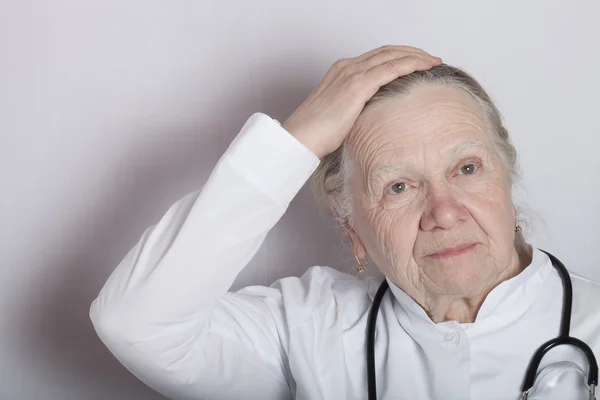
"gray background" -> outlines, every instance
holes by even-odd
[[[533,223],[527,231],[533,244],[552,251],[573,270],[600,281],[597,257],[600,195],[597,179],[600,171],[598,122],[600,5],[597,1],[518,0],[388,1],[311,0],[153,1],[21,1],[0,1],[0,317],[0,398],[57,400],[160,399],[116,362],[96,337],[88,318],[88,307],[107,277],[148,226],[156,223],[173,202],[202,185],[220,155],[252,112],[262,111],[282,121],[305,98],[336,59],[353,56],[383,44],[408,44],[422,47],[449,63],[468,69],[487,88],[500,107],[520,154],[525,179],[517,194],[521,205],[528,209]],[[265,284],[320,263],[351,272],[354,264],[335,230],[318,213],[308,190],[303,190],[234,285]]]

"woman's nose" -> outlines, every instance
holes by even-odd
[[[469,216],[467,209],[453,197],[452,193],[447,190],[438,190],[428,192],[427,201],[428,205],[421,219],[421,230],[428,231],[438,228],[448,230],[452,228],[459,222],[466,220]]]

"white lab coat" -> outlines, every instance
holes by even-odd
[[[120,362],[147,385],[173,399],[366,399],[365,332],[369,308],[380,281],[375,279],[362,279],[325,267],[312,267],[301,277],[283,278],[269,287],[250,286],[235,293],[228,291],[233,281],[257,251],[265,237],[318,165],[319,159],[268,116],[257,113],[250,118],[217,165],[203,189],[189,194],[174,204],[157,224],[147,229],[139,241],[116,268],[93,303],[89,314],[100,338]],[[499,285],[486,298],[474,323],[433,323],[419,305],[392,283],[382,303],[377,323],[376,352],[377,385],[380,399],[442,399],[447,400],[518,399],[525,370],[535,349],[558,333],[562,295],[561,281],[546,255],[535,249],[532,263],[519,275]],[[571,333],[590,344],[597,356],[600,352],[600,285],[573,275],[574,298]],[[575,362],[587,373],[587,361],[573,348],[558,347],[543,360],[539,381],[546,390],[559,379],[562,386],[579,377],[563,366]],[[556,389],[552,398],[564,400],[570,397]]]

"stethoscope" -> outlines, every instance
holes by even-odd
[[[592,350],[585,342],[570,336],[570,329],[572,306],[572,283],[568,272],[563,263],[550,253],[539,249],[548,255],[554,267],[560,276],[563,287],[563,301],[559,335],[543,344],[537,349],[529,363],[522,386],[522,400],[526,400],[535,381],[536,374],[542,359],[547,352],[560,345],[571,345],[582,351],[587,358],[589,366],[588,376],[589,394],[589,400],[595,400],[595,389],[598,384],[598,364]],[[384,280],[377,291],[369,312],[367,327],[367,349],[366,353],[367,359],[368,399],[373,400],[377,399],[376,384],[375,357],[374,347],[377,316],[383,296],[389,287],[387,280]]]

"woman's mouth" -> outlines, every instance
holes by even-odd
[[[429,257],[437,259],[443,259],[460,256],[467,253],[475,248],[478,243],[465,243],[456,246],[445,248],[437,252],[430,255]]]

